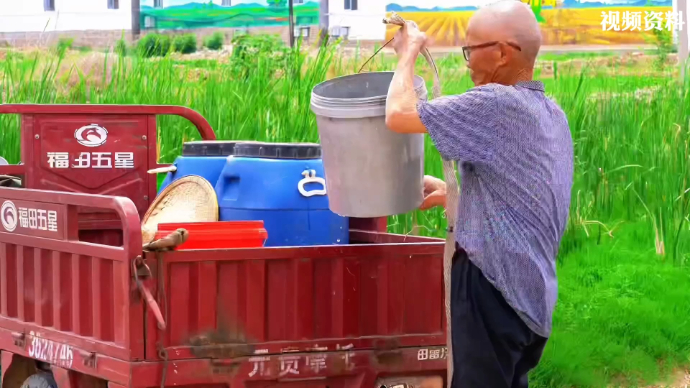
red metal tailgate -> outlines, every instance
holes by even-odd
[[[139,297],[132,298],[131,264],[135,257],[141,254],[141,234],[138,212],[133,202],[126,198],[21,189],[0,188],[0,330],[0,347],[11,352],[87,373],[97,373],[96,368],[112,380],[123,380],[129,373],[127,364],[116,360],[134,360],[143,358],[143,306]],[[118,215],[123,228],[124,244],[118,247],[92,244],[78,240],[78,221],[77,206],[85,206],[112,211]]]

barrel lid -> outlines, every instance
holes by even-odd
[[[282,143],[238,142],[234,148],[234,156],[240,157],[268,158],[273,159],[316,159],[321,158],[321,146],[316,143]]]
[[[229,156],[234,155],[234,149],[236,144],[243,143],[257,143],[264,144],[259,142],[244,140],[242,141],[236,140],[230,141],[201,141],[185,142],[183,145],[183,156]]]

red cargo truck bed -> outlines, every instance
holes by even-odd
[[[60,387],[110,386],[125,387],[191,386],[200,387],[376,387],[411,376],[445,376],[445,323],[443,303],[443,240],[352,230],[352,245],[285,248],[142,252],[139,211],[128,198],[21,189],[0,188],[0,341],[3,388],[42,369],[51,370]],[[79,241],[78,207],[96,208],[117,213],[123,229],[123,246],[111,246]],[[148,290],[154,302],[148,304],[141,295]]]

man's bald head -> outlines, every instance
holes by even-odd
[[[516,0],[508,0],[494,3],[480,9],[471,17],[468,27],[468,34],[475,32],[482,34],[485,39],[510,42],[515,43],[521,47],[521,52],[526,62],[533,66],[541,45],[541,32],[535,16],[530,7],[526,4]]]
[[[513,85],[518,82],[532,79],[534,66],[541,44],[541,33],[536,17],[529,6],[517,0],[496,2],[482,8],[471,17],[467,28],[466,43],[467,47],[463,49],[473,82],[478,86],[490,83],[497,83],[507,85]]]

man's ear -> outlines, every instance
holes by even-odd
[[[513,50],[508,46],[503,43],[500,43],[500,56],[499,63],[500,65],[504,65],[511,61],[512,57],[514,54]]]

